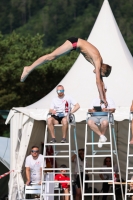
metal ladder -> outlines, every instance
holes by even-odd
[[[132,145],[130,145],[131,131],[131,125],[133,118],[133,112],[130,112],[129,117],[129,124],[128,133],[128,137],[127,152],[127,159],[126,172],[126,176],[125,191],[125,200],[127,200],[129,195],[130,196],[132,195],[133,197],[133,192],[131,193],[129,188],[128,190],[128,186],[130,185],[131,181],[133,185],[133,179],[132,181],[130,176],[133,176],[133,167],[131,162],[130,162],[133,157],[133,153],[131,154],[132,149],[133,151]]]
[[[55,184],[54,177],[52,181],[44,180],[43,181],[42,179],[40,200],[47,199],[45,200],[49,200],[49,197],[52,196],[58,196],[60,200],[60,196],[69,196],[71,200],[73,200],[73,196],[72,179],[72,169],[71,156],[71,152],[74,152],[76,155],[78,152],[77,140],[76,133],[76,127],[75,116],[72,114],[70,114],[68,118],[69,123],[68,124],[68,142],[66,143],[48,143],[47,139],[48,137],[48,129],[47,120],[46,122],[46,126],[44,140],[44,149],[43,153],[44,157],[44,163],[46,158],[53,158],[53,164],[54,162],[53,168],[47,168],[48,170],[52,170],[54,175],[58,173],[56,172],[63,169],[63,168],[55,168],[55,160],[56,158],[60,158],[60,159],[64,158],[68,159],[68,168],[64,168],[68,171],[65,173],[70,175],[70,181],[60,181],[60,183],[63,182],[70,182],[70,190],[69,194],[61,193],[54,193],[54,190],[53,193],[47,193],[45,190],[45,193],[43,189],[45,184]],[[53,146],[53,152],[54,152],[52,156],[46,155],[46,147],[50,145],[51,146]],[[71,139],[72,135],[71,130],[73,126],[73,133],[75,145],[75,150],[72,151],[71,148]],[[56,127],[60,127],[63,125],[59,124],[58,125],[54,125],[54,130],[56,133]],[[46,170],[46,168],[42,168],[42,178],[44,174]],[[67,147],[67,150],[61,150],[62,145]],[[65,155],[58,155],[61,153],[65,153]],[[78,170],[80,169],[79,166],[79,160],[78,163]],[[56,150],[57,147],[60,147],[60,149]],[[80,183],[81,181],[81,176],[80,178]],[[77,158],[78,160],[78,155]]]
[[[88,114],[91,116],[108,116],[109,124],[109,134],[110,142],[101,143],[104,144],[105,146],[105,144],[110,146],[110,149],[108,150],[95,150],[94,146],[99,144],[97,143],[99,142],[94,142],[94,133],[91,129],[91,136],[92,142],[88,142],[88,125],[86,122],[85,139],[85,159],[84,159],[86,162],[86,158],[90,158],[92,162],[92,163],[91,167],[85,168],[86,164],[84,161],[84,173],[85,171],[83,178],[83,187],[82,200],[84,200],[85,196],[92,196],[92,200],[94,200],[94,196],[97,196],[110,195],[112,196],[114,200],[116,199],[115,194],[115,185],[114,178],[112,179],[114,180],[95,180],[95,175],[100,174],[101,174],[101,170],[100,172],[101,167],[95,167],[94,164],[95,159],[100,158],[111,157],[111,159],[112,167],[103,167],[102,170],[112,170],[109,172],[104,172],[107,174],[112,174],[112,177],[114,177],[113,161],[113,154],[117,156],[116,157],[118,167],[119,179],[121,180],[120,166],[119,163],[117,149],[115,134],[114,125],[114,121],[113,114],[106,112],[94,112],[96,113],[87,113],[87,118],[88,116]],[[110,182],[110,184],[112,184],[113,188],[112,186],[113,191],[109,193],[94,193],[94,184],[99,183],[103,184],[102,183],[105,182]],[[91,183],[92,187],[92,193],[85,193],[84,183]],[[87,181],[85,179],[85,173],[87,173],[91,174],[91,180]],[[88,146],[91,146],[92,154],[93,155],[87,155],[87,150]],[[122,199],[124,200],[122,184],[121,183]],[[114,142],[114,146],[112,146],[112,141]],[[99,154],[97,156],[97,153],[101,153]],[[99,125],[98,123],[97,125]],[[113,149],[114,147],[114,151]]]

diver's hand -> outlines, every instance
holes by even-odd
[[[105,100],[100,100],[100,104],[104,104],[105,106],[106,109],[108,105],[108,102]]]

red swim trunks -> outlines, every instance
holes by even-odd
[[[68,40],[72,43],[73,49],[74,50],[78,49],[77,48],[77,46],[78,38],[73,37],[66,39]]]

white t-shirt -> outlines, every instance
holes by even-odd
[[[71,97],[67,95],[63,95],[65,96],[63,98],[59,98],[57,95],[57,97],[53,99],[51,104],[50,109],[53,109],[57,111],[55,112],[63,112],[66,117],[67,115],[67,113],[70,112],[72,106],[73,104],[73,106],[77,104],[77,102]],[[68,112],[65,112],[66,108],[65,110],[67,104],[68,104],[67,109],[68,107]]]
[[[39,154],[38,158],[36,159],[37,160],[33,159],[32,155],[27,156],[25,163],[25,167],[30,167],[30,173],[31,171],[30,176],[32,182],[40,182],[41,180],[41,168],[43,167],[44,157],[43,155]],[[46,167],[46,163],[44,163],[44,167]]]
[[[106,175],[106,172],[112,172],[112,170],[110,169],[101,169],[104,168],[108,167],[105,165],[103,166],[102,166],[100,171],[101,171],[104,178],[104,179],[108,180],[112,180],[112,173],[110,174],[107,173]],[[118,173],[118,167],[115,163],[114,168],[114,172],[117,173]]]
[[[80,172],[84,172],[84,161],[81,161],[80,157],[79,159],[79,163]],[[79,171],[78,172],[78,167],[77,158],[74,159],[75,165],[75,173],[77,174]],[[86,160],[86,167],[88,167],[88,164]]]
[[[95,98],[91,103],[89,107],[89,109],[93,109],[94,106],[100,106],[103,108],[105,108],[105,105],[103,104],[101,105],[100,103],[100,99],[99,98]],[[115,104],[113,100],[111,98],[107,97],[106,99],[108,103],[107,109],[109,109],[116,108]]]

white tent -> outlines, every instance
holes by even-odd
[[[126,151],[128,127],[129,107],[131,103],[132,97],[132,93],[133,77],[132,79],[133,71],[133,60],[131,55],[120,32],[107,0],[105,0],[89,37],[88,41],[95,45],[99,50],[103,58],[104,63],[107,63],[112,66],[112,71],[110,76],[104,80],[108,88],[108,94],[113,98],[116,103],[117,108],[114,117],[116,121],[116,127],[117,143],[120,159],[120,163],[122,167],[122,173],[125,174]],[[19,181],[19,185],[20,189],[23,189],[23,180],[21,175],[21,171],[25,156],[26,156],[26,150],[28,155],[30,147],[34,144],[39,145],[42,140],[43,142],[46,115],[48,111],[50,103],[52,99],[56,94],[54,89],[46,96],[37,102],[27,107],[23,108],[14,108],[11,110],[6,122],[7,124],[10,120],[11,134],[11,163],[10,168],[15,170],[14,174],[11,174],[10,179],[10,200],[14,200],[16,198],[17,178]],[[93,68],[91,64],[86,61],[82,55],[80,55],[68,73],[60,83],[65,87],[65,93],[69,94],[75,98],[81,106],[80,110],[76,112],[76,122],[81,122],[77,124],[78,145],[83,148],[84,142],[84,135],[85,125],[84,121],[86,116],[86,112],[91,101],[94,97],[98,96],[97,88],[95,81],[95,76],[93,73]]]

